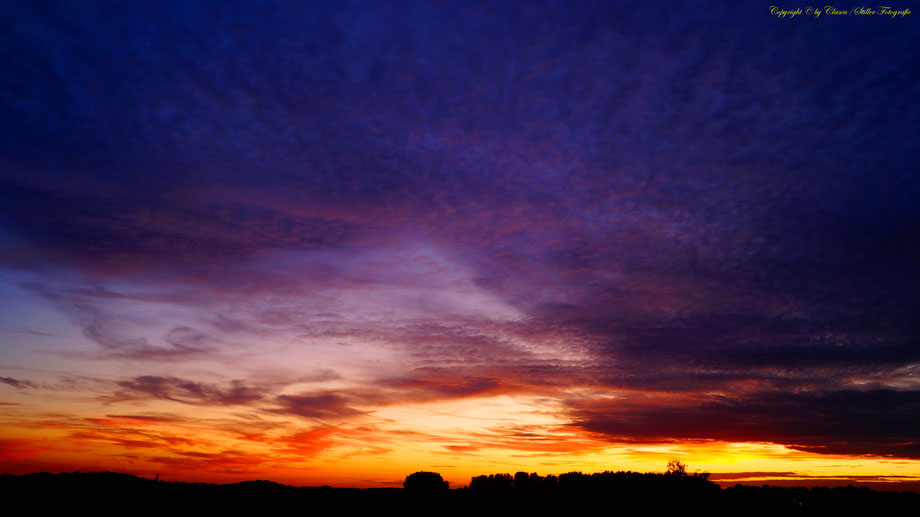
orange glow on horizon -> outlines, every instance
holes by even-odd
[[[920,478],[920,462],[882,458],[831,456],[798,451],[776,444],[697,441],[658,443],[612,443],[572,426],[546,409],[551,402],[539,397],[502,395],[440,402],[390,405],[338,425],[313,425],[278,415],[260,414],[245,425],[237,408],[192,408],[182,404],[157,402],[141,411],[111,403],[100,408],[104,412],[85,417],[49,407],[45,410],[8,406],[0,428],[0,465],[5,473],[24,473],[38,471],[109,470],[168,480],[224,483],[255,479],[266,479],[293,485],[325,485],[355,487],[399,486],[406,475],[419,470],[439,471],[454,488],[467,485],[472,476],[502,472],[535,471],[543,475],[579,471],[629,470],[644,472],[663,471],[669,459],[677,458],[694,470],[709,472],[722,484],[741,482],[763,483],[772,479],[807,484],[813,479],[880,480],[899,481]]]

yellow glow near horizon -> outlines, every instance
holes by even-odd
[[[583,431],[555,415],[553,401],[534,396],[500,395],[447,401],[388,405],[336,426],[306,422],[278,414],[246,415],[231,407],[198,408],[169,401],[149,401],[141,406],[149,418],[127,415],[128,411],[113,404],[92,411],[88,402],[76,405],[50,404],[42,411],[13,406],[5,413],[0,433],[6,448],[6,465],[20,465],[20,471],[113,470],[174,480],[228,482],[260,478],[292,484],[366,487],[399,485],[407,474],[420,470],[438,471],[455,487],[467,485],[474,475],[522,471],[546,475],[576,471],[591,472],[608,470],[663,471],[669,459],[679,458],[692,471],[723,473],[753,472],[751,479],[770,479],[769,473],[794,473],[804,479],[851,476],[885,476],[920,477],[920,461],[819,455],[763,443],[731,443],[711,441],[656,443],[611,443]]]

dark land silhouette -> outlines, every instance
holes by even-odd
[[[859,487],[821,488],[734,485],[724,489],[708,479],[708,474],[689,474],[683,469],[671,468],[668,473],[608,472],[589,474],[579,472],[542,476],[535,473],[496,474],[473,477],[468,487],[451,489],[438,473],[420,472],[407,476],[403,488],[369,488],[295,487],[267,481],[250,481],[224,485],[153,480],[114,472],[37,473],[22,475],[0,474],[0,490],[9,505],[21,506],[31,514],[70,513],[83,509],[98,514],[146,515],[237,514],[270,515],[310,515],[347,512],[362,515],[396,514],[419,515],[696,515],[888,515],[920,509],[920,494],[912,492],[881,492]]]

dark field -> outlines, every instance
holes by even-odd
[[[512,476],[505,474],[475,477],[468,487],[453,489],[422,483],[404,488],[370,488],[294,487],[266,481],[251,481],[224,485],[157,481],[113,472],[91,473],[76,472],[56,474],[0,475],[0,490],[8,506],[23,507],[29,515],[55,514],[66,515],[81,511],[107,515],[189,515],[193,514],[314,515],[344,514],[349,515],[407,514],[412,515],[667,515],[909,515],[920,506],[920,494],[911,492],[880,492],[858,487],[826,488],[797,488],[737,486],[723,489],[702,475],[645,474],[632,472],[574,473],[543,477],[522,473]]]

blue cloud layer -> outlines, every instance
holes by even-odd
[[[124,274],[140,284],[145,273],[195,277],[202,291],[226,292],[225,274],[241,285],[265,283],[276,272],[245,267],[269,251],[360,253],[399,239],[432,242],[472,265],[477,285],[526,315],[518,324],[537,334],[564,333],[577,346],[601,354],[593,371],[508,359],[504,347],[482,376],[458,369],[457,379],[480,378],[517,388],[565,378],[611,388],[677,392],[747,389],[733,404],[700,401],[700,425],[729,413],[771,415],[791,406],[809,410],[771,421],[783,429],[746,435],[745,426],[695,431],[693,437],[771,440],[821,451],[790,431],[815,418],[812,407],[869,401],[882,418],[864,421],[856,439],[836,412],[815,433],[841,452],[901,454],[892,444],[920,432],[916,419],[896,418],[905,399],[913,405],[918,385],[910,381],[920,332],[920,183],[916,179],[919,132],[917,32],[904,20],[861,18],[778,20],[763,6],[680,5],[619,8],[600,3],[507,5],[350,3],[327,6],[233,3],[61,4],[52,9],[25,2],[7,6],[0,27],[0,58],[7,66],[0,80],[0,226],[4,240],[0,256],[6,270],[66,266],[83,273],[87,283]],[[573,422],[593,432],[660,438],[669,434],[644,410],[636,410],[642,429],[615,424],[622,415],[572,401]],[[340,396],[310,395],[286,399],[292,413],[338,411]],[[434,363],[465,345],[452,343],[418,352]],[[44,285],[45,296],[72,299]],[[163,383],[124,389],[165,390]],[[875,391],[852,392],[855,380]],[[335,275],[312,272],[308,282]],[[406,347],[426,340],[408,335]]]

